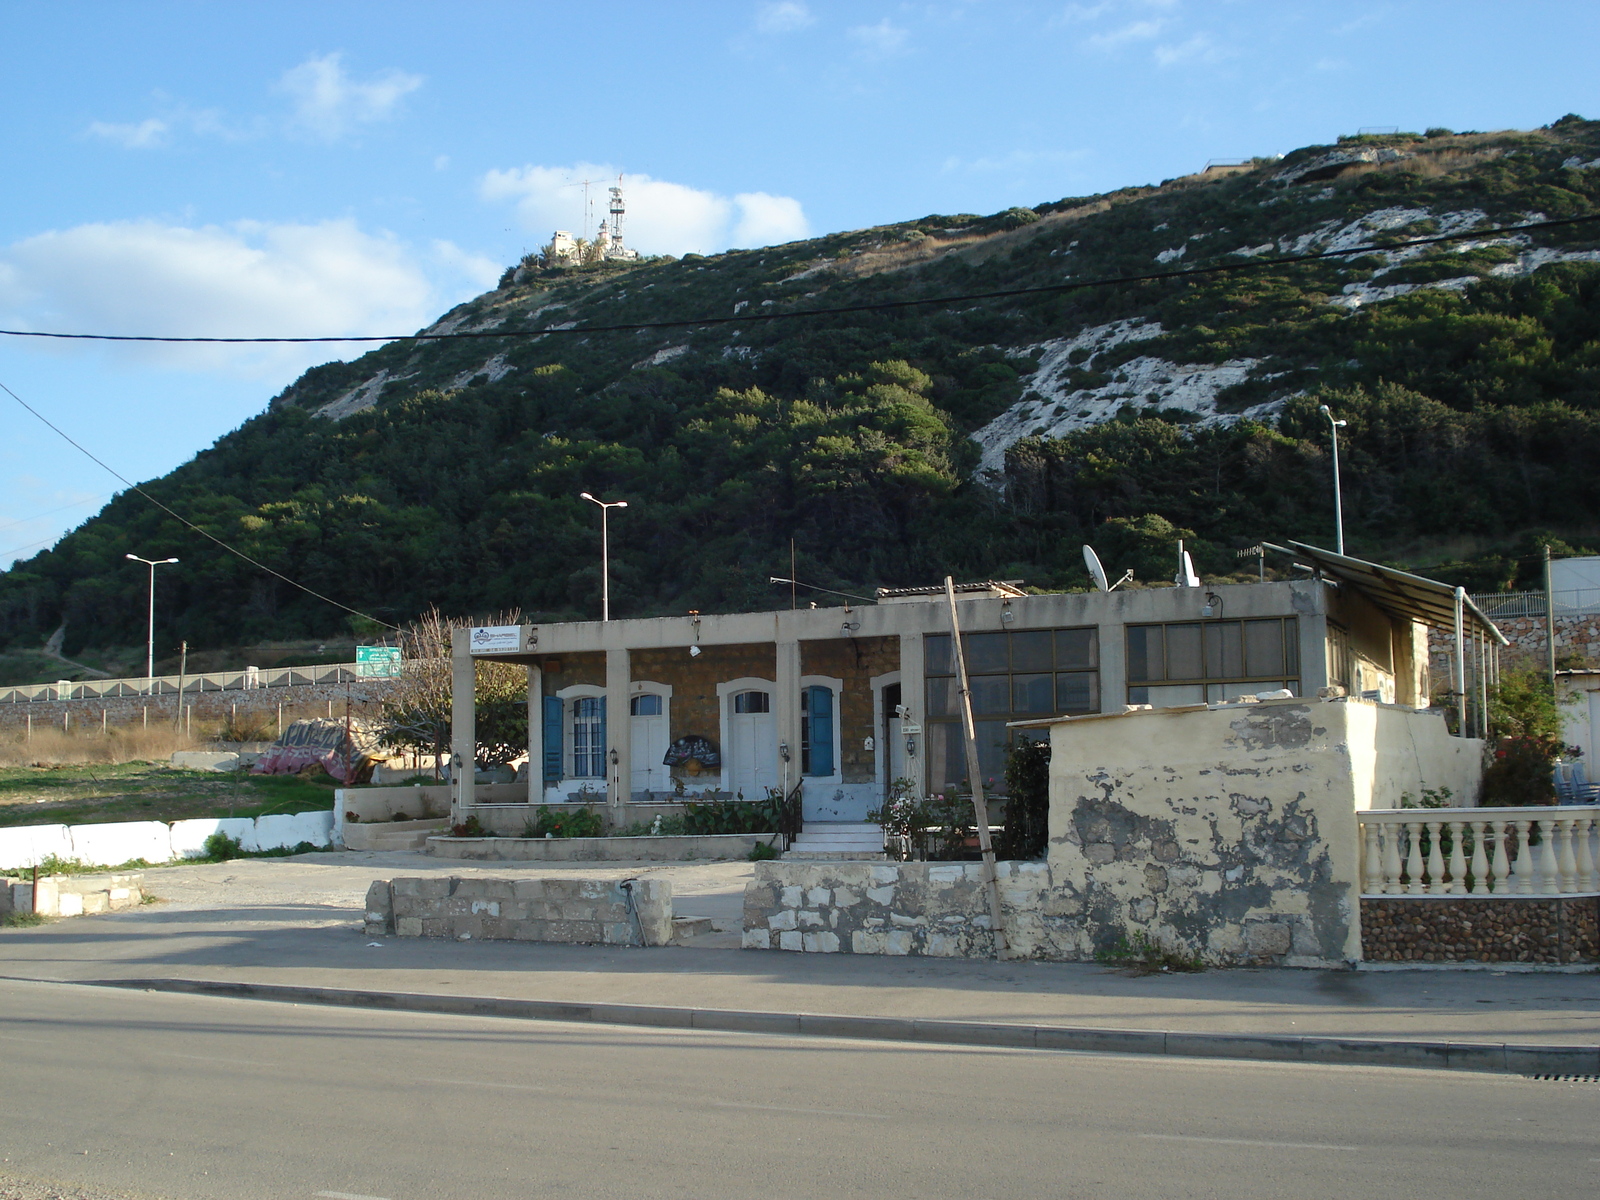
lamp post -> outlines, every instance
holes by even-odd
[[[1332,455],[1336,532],[1336,553],[1344,555],[1344,539],[1338,449],[1338,428],[1346,426],[1346,420],[1335,419],[1329,407],[1325,404],[1318,407],[1319,411],[1329,420],[1332,443]]]
[[[162,560],[148,560],[129,552],[125,555],[127,559],[144,563],[149,567],[149,594],[147,636],[147,682],[153,679],[153,628],[155,567],[159,565],[175,564],[180,561],[175,557]]]
[[[602,578],[603,582],[602,621],[609,622],[609,559],[608,536],[608,509],[627,507],[627,501],[603,502],[587,492],[581,492],[580,496],[600,507],[602,514]]]

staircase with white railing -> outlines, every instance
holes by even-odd
[[[1559,807],[1369,810],[1356,813],[1361,828],[1362,896],[1558,897],[1600,894],[1600,805],[1575,805]]]

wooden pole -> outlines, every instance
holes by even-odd
[[[1546,614],[1548,674],[1553,698],[1556,693],[1556,664],[1554,606],[1552,584],[1552,571],[1550,549],[1547,543],[1543,549],[1543,562]]]
[[[951,621],[952,639],[957,670],[964,738],[965,756],[983,865],[983,874],[989,901],[995,958],[1008,956],[1008,944],[1004,932],[994,853],[990,836],[987,806],[981,778],[973,713],[952,577],[946,576],[945,587]]]

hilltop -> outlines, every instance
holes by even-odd
[[[1263,537],[1332,542],[1325,402],[1342,416],[1347,540],[1353,553],[1421,567],[1479,590],[1519,584],[1519,554],[1543,536],[1582,540],[1594,532],[1600,455],[1600,223],[1230,273],[789,319],[785,314],[1133,276],[1600,212],[1600,124],[1569,116],[1537,131],[1359,136],[1151,185],[979,215],[934,216],[757,250],[549,270],[530,259],[411,339],[308,371],[256,417],[148,488],[165,503],[279,571],[390,622],[435,605],[456,614],[518,607],[536,620],[594,616],[599,588],[597,516],[579,491],[630,501],[611,523],[614,615],[772,607],[794,540],[800,578],[843,590],[925,583],[944,575],[1020,577],[1039,588],[1085,587],[1078,543],[1155,582],[1171,575],[1171,541],[1181,535],[1208,577],[1236,571],[1235,551]],[[184,559],[165,581],[168,616],[158,638],[216,647],[247,638],[320,637],[350,631],[342,613],[217,550],[133,493],[122,494],[70,536],[0,578],[0,643],[34,648],[65,621],[65,652],[142,641],[144,575],[124,569],[123,550]],[[765,315],[784,319],[608,333],[592,326]],[[505,336],[439,341],[458,330]]]

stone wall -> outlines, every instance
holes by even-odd
[[[368,890],[365,918],[367,934],[451,938],[458,940],[511,940],[610,945],[665,945],[671,941],[673,908],[671,882],[664,879],[513,879],[435,877],[376,880]]]
[[[756,845],[765,844],[781,850],[781,834],[676,835],[629,837],[526,838],[514,836],[467,838],[441,835],[427,838],[426,851],[431,856],[447,859],[490,861],[717,861],[749,859]]]
[[[1548,646],[1545,617],[1494,617],[1493,623],[1511,644],[1501,649],[1502,670],[1513,670],[1531,666],[1542,668],[1548,664]],[[1576,658],[1591,666],[1600,665],[1600,614],[1559,615],[1555,618],[1556,652],[1559,659],[1568,660]],[[1453,669],[1454,635],[1448,630],[1432,629],[1429,636],[1430,668],[1435,691],[1448,690]],[[1469,644],[1469,654],[1475,655],[1475,650]]]
[[[1371,962],[1467,962],[1548,964],[1600,963],[1600,899],[1589,897],[1566,899],[1478,898],[1361,899],[1362,959]]]
[[[813,862],[796,860],[759,863],[744,898],[743,947],[754,949],[944,957],[986,957],[993,952],[992,926],[981,863],[926,863]],[[997,863],[1006,940],[1013,957],[1056,959],[1081,958],[1083,947],[1076,918],[1081,905],[1052,891],[1048,866],[1034,862]]]
[[[60,876],[41,876],[37,882],[37,897],[33,880],[19,881],[0,879],[0,916],[12,913],[36,913],[43,916],[62,917],[100,914],[136,908],[144,903],[143,876],[139,874],[116,874],[106,877]]]

